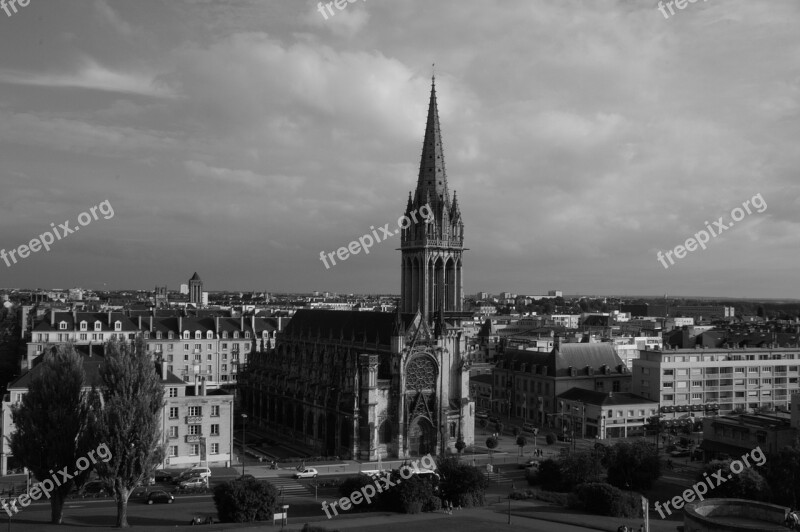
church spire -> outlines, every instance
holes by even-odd
[[[429,194],[433,201],[438,204],[440,198],[445,203],[449,203],[449,199],[438,112],[435,82],[435,77],[432,77],[432,81],[427,121],[420,164],[419,174],[416,192],[417,203],[423,201]]]

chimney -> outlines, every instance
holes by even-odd
[[[108,313],[108,324],[110,328],[112,324],[112,311],[109,310]]]
[[[218,339],[221,335],[220,334],[219,320],[219,316],[215,316],[215,332]]]
[[[253,337],[257,336],[256,335],[255,318],[255,313],[253,313],[253,315],[251,317],[251,325]]]
[[[179,338],[182,337],[183,330],[182,323],[182,317],[180,314],[179,317],[178,332]]]
[[[200,386],[200,395],[205,396],[207,395],[206,385],[206,381],[204,380],[202,380]]]
[[[55,311],[52,307],[51,310],[51,327],[55,327]]]
[[[166,361],[162,361],[161,364],[161,377],[162,381],[166,381],[167,379],[167,366]]]
[[[149,318],[149,327],[151,334],[154,330],[154,322],[152,314]]]
[[[198,376],[196,372],[195,375],[194,380],[195,378],[194,385],[194,395],[197,396],[198,396],[199,393]]]
[[[77,317],[77,310],[75,309],[73,309],[73,326],[74,330],[77,330],[78,328]]]
[[[243,332],[244,330],[244,318],[243,314],[244,313],[240,314],[240,332]]]
[[[140,314],[138,317],[138,330],[141,331],[142,329],[142,317]]]

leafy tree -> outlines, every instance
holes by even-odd
[[[496,437],[492,436],[491,436],[487,438],[486,442],[486,446],[489,450],[490,458],[491,461],[492,452],[498,445],[498,441]]]
[[[763,469],[762,474],[770,486],[773,494],[774,503],[797,508],[800,501],[800,446],[796,444],[780,450],[776,456],[771,456]]]
[[[519,446],[520,450],[520,455],[524,454],[523,453],[524,447],[527,443],[527,438],[523,435],[518,435],[516,440],[516,444]]]
[[[466,448],[466,443],[462,440],[460,439],[456,442],[455,447],[459,454],[462,453],[465,448]]]
[[[603,465],[607,467],[608,473],[608,483],[620,488],[628,490],[645,490],[650,488],[652,484],[660,475],[660,462],[654,445],[643,440],[638,440],[632,443],[628,442],[620,442],[608,448],[604,458]]]
[[[103,388],[94,394],[97,406],[92,427],[97,440],[107,444],[112,456],[108,462],[96,464],[99,476],[114,487],[117,509],[117,527],[128,528],[127,515],[128,499],[134,487],[143,480],[158,462],[160,438],[160,417],[164,404],[164,390],[154,364],[145,348],[143,340],[140,336],[135,342],[126,343],[113,340],[106,343],[104,359],[99,369]]]
[[[562,488],[566,491],[570,491],[580,484],[591,482],[598,482],[604,471],[602,466],[590,452],[574,453],[561,459],[559,462],[562,478]]]
[[[540,484],[542,489],[550,491],[562,491],[563,481],[561,466],[558,461],[552,459],[548,459],[541,462],[536,475],[529,479],[529,483],[534,484]]]
[[[359,491],[366,486],[370,485],[374,487],[375,481],[367,475],[359,474],[361,475],[350,476],[344,479],[339,486],[338,490],[341,497],[349,498],[352,493]],[[345,511],[356,512],[363,512],[372,511],[378,508],[384,509],[387,504],[384,499],[388,496],[389,491],[378,492],[372,497],[370,506],[366,504],[352,505],[350,509]],[[346,510],[338,510],[343,512]],[[382,481],[380,484],[383,485]]]
[[[555,441],[556,438],[555,437],[552,433],[548,433],[546,436],[546,442],[548,445],[552,445]]]
[[[732,473],[731,468],[732,460],[714,461],[708,463],[703,471],[716,485],[719,481],[714,481],[714,474],[721,470],[722,478],[726,479],[714,489],[714,497],[723,498],[736,498],[763,501],[769,500],[771,496],[770,487],[762,476],[755,470],[742,464],[743,470],[738,474]],[[699,474],[697,480],[705,480],[705,475]],[[780,486],[781,491],[785,488]]]
[[[51,524],[61,524],[63,519],[63,503],[68,493],[76,483],[82,484],[91,469],[74,476],[76,460],[88,454],[92,447],[87,428],[89,416],[89,403],[85,390],[85,375],[81,356],[76,353],[72,345],[63,345],[46,352],[40,365],[30,370],[32,375],[29,387],[19,403],[11,406],[11,414],[16,430],[9,437],[10,452],[40,480],[54,484],[51,479],[54,474],[61,484],[54,487],[50,495],[51,513]],[[58,473],[64,469],[71,478],[66,478]]]
[[[250,478],[243,478],[224,483],[215,487],[213,499],[221,522],[248,522],[269,520],[272,516],[278,500],[278,491],[271,483]]]
[[[496,422],[494,426],[495,427],[495,431],[500,437],[502,434],[504,426],[502,422],[498,421],[499,422]]]
[[[482,506],[485,502],[485,492],[488,485],[488,479],[477,467],[461,463],[453,457],[437,460],[437,469],[443,480],[439,486],[441,495],[445,500],[449,500],[456,506],[467,507]]]
[[[639,517],[641,500],[638,494],[624,492],[615,487],[605,483],[587,483],[579,485],[575,491],[568,498],[568,506],[573,509],[585,511],[591,514],[617,517],[632,518]]]

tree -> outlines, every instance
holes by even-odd
[[[42,362],[29,371],[32,375],[29,387],[19,403],[11,406],[11,416],[17,430],[8,438],[11,454],[33,473],[37,479],[53,484],[52,476],[59,479],[58,472],[65,468],[70,473],[74,472],[76,461],[87,454],[92,448],[87,427],[89,416],[89,404],[85,390],[85,375],[81,356],[76,353],[72,345],[62,345],[44,353]],[[81,484],[91,469],[86,470],[70,479],[60,478],[60,485],[55,486],[50,495],[51,513],[51,524],[61,524],[63,519],[63,501],[76,482]]]
[[[570,491],[580,484],[598,482],[604,471],[601,463],[597,461],[594,455],[590,452],[579,452],[562,458],[559,462],[563,491]]]
[[[655,445],[641,439],[632,443],[626,442],[620,442],[608,448],[603,461],[608,471],[608,483],[622,489],[631,490],[645,490],[650,488],[652,484],[660,475],[660,464]]]
[[[489,450],[490,458],[490,462],[491,460],[492,452],[498,445],[498,441],[496,437],[492,436],[491,436],[487,438],[486,442],[486,446]]]
[[[755,470],[740,463],[741,470],[738,474],[731,471],[732,460],[712,461],[707,464],[703,472],[710,478],[715,479],[714,474],[720,471],[725,482],[717,485],[714,492],[714,497],[748,499],[760,501],[766,501],[770,499],[771,495],[770,487],[762,476]],[[699,473],[697,480],[702,482],[706,477]],[[779,486],[780,491],[787,489],[783,486]]]
[[[773,502],[777,504],[784,505],[796,508],[800,505],[800,447],[796,442],[793,446],[782,449],[775,456],[771,456],[762,473],[770,486],[774,497]]]
[[[271,518],[278,500],[278,492],[272,484],[266,481],[260,481],[250,478],[242,478],[215,486],[213,499],[221,522],[242,522],[265,521]]]
[[[96,438],[110,448],[112,457],[108,462],[97,464],[99,476],[113,486],[117,503],[117,527],[128,528],[127,515],[128,499],[134,487],[158,464],[160,437],[160,417],[164,404],[164,390],[154,364],[145,348],[143,340],[139,338],[129,343],[113,340],[106,343],[104,359],[99,369],[103,388],[94,394],[97,406],[92,423],[92,428]]]
[[[466,443],[462,440],[460,439],[456,442],[455,447],[459,454],[462,453],[465,448],[466,448]]]
[[[545,440],[548,445],[552,445],[555,441],[556,438],[555,437],[552,433],[548,433],[546,436]]]
[[[502,422],[498,421],[497,421],[494,426],[495,428],[495,432],[499,435],[497,436],[501,436],[503,431],[504,426]]]
[[[466,507],[482,506],[485,502],[485,491],[488,485],[488,479],[477,467],[462,463],[452,457],[437,461],[437,470],[441,476],[442,480],[440,487],[440,492],[443,498],[450,501],[456,506]]]
[[[512,429],[512,433],[514,437],[516,437],[520,435],[521,431],[519,427],[515,426]]]
[[[486,419],[480,419],[478,422],[479,426],[481,429],[485,429],[488,425],[488,423]]]
[[[520,450],[520,455],[522,455],[524,451],[524,447],[527,443],[527,438],[523,435],[518,435],[516,440],[516,444],[519,446]]]

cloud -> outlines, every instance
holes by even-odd
[[[57,88],[85,89],[112,92],[126,93],[159,98],[174,98],[178,96],[175,90],[168,86],[153,73],[113,71],[102,66],[88,58],[84,58],[78,68],[72,72],[62,73],[51,72],[45,73],[23,72],[6,69],[0,69],[0,83]]]

